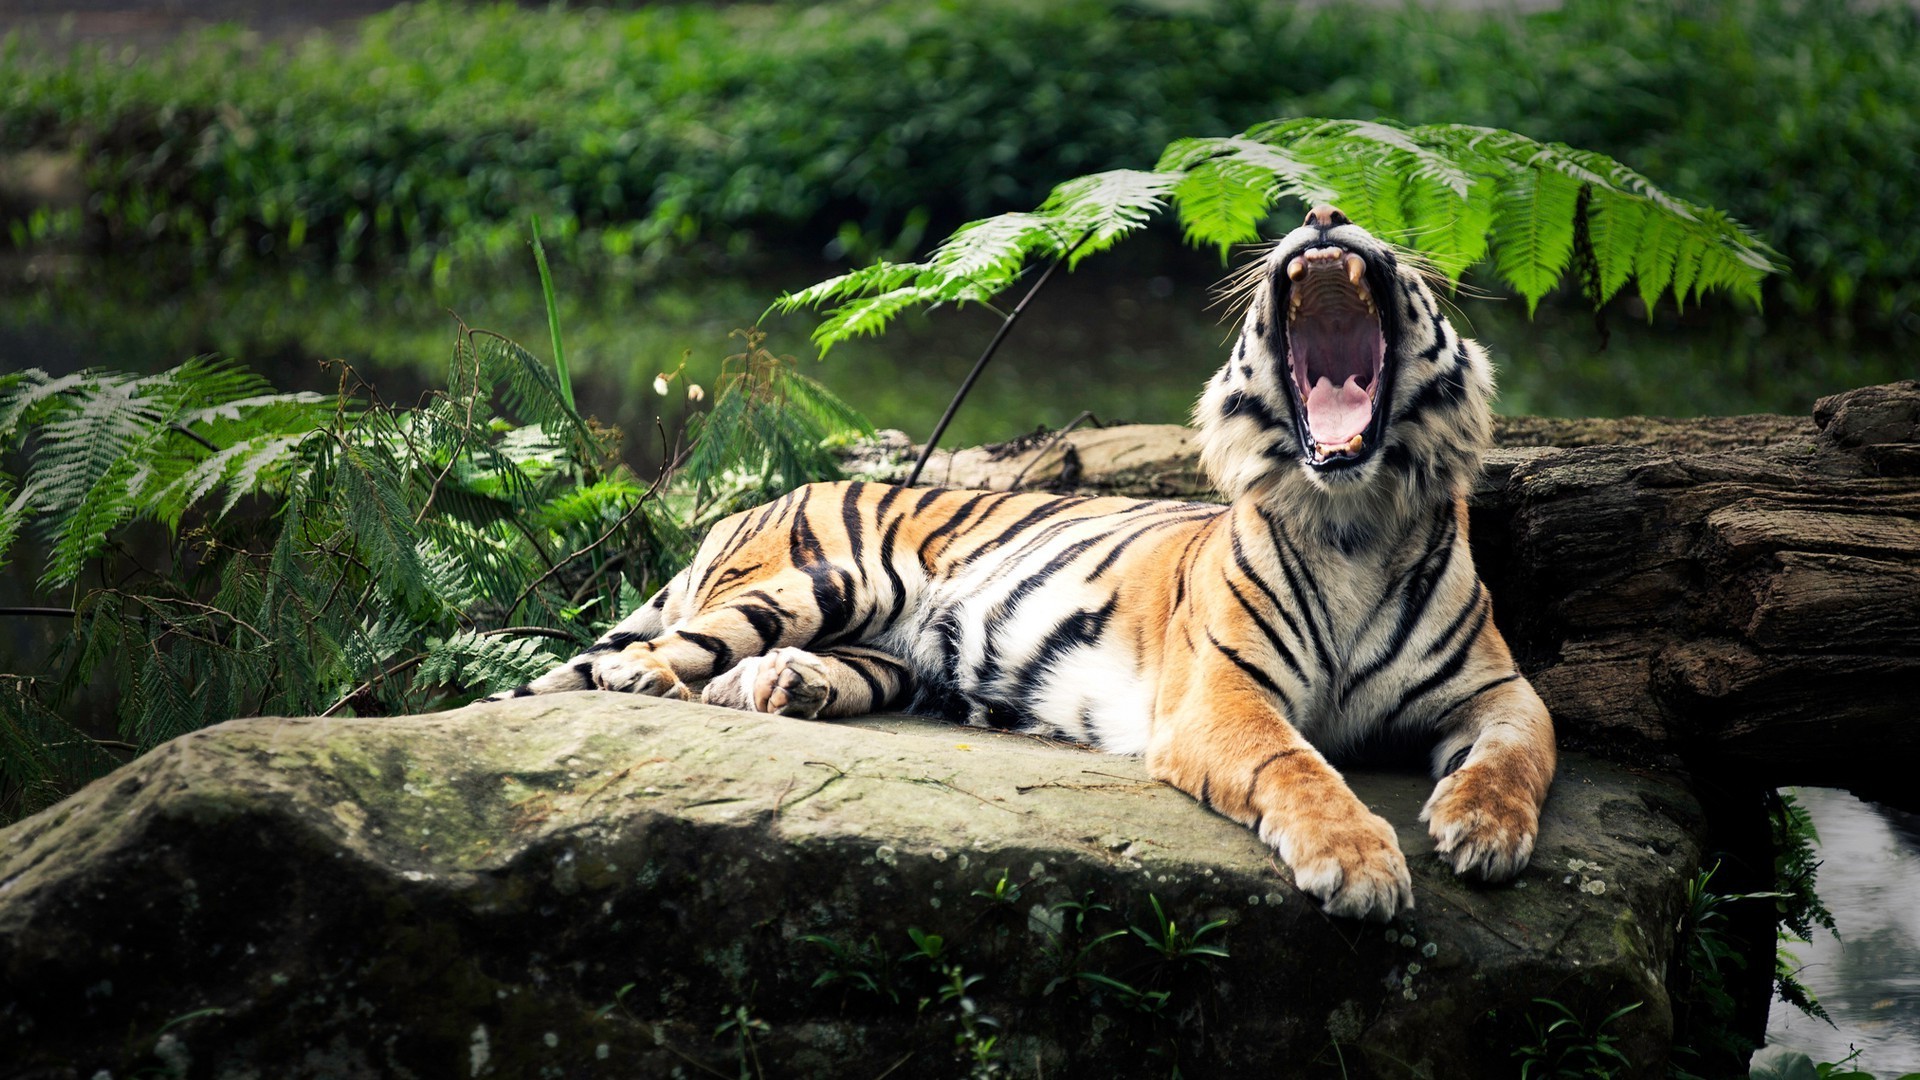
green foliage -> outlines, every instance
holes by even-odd
[[[1016,905],[1025,887],[1000,870],[970,896],[981,903],[972,918],[941,933],[908,927],[909,950],[891,954],[873,934],[854,944],[816,933],[798,939],[822,951],[822,965],[812,982],[814,989],[841,987],[843,1008],[854,1002],[912,1014],[915,1022],[951,1023],[954,1054],[972,1077],[1002,1076],[1000,1021],[984,1011],[994,1001],[1015,1007],[1086,1010],[1090,1017],[1118,1009],[1139,1015],[1129,1035],[1178,1077],[1183,1038],[1201,1035],[1212,996],[1211,965],[1229,955],[1223,944],[1201,942],[1227,925],[1225,920],[1208,921],[1187,933],[1156,895],[1148,895],[1151,917],[1147,926],[1119,924],[1113,908],[1092,898],[1038,905],[1023,913]],[[1006,950],[1010,930],[1017,925],[1022,934],[1038,930],[1043,936],[1043,961],[1037,966]]]
[[[748,337],[680,468],[646,485],[619,461],[617,435],[579,417],[551,368],[509,340],[461,327],[443,388],[407,410],[348,380],[338,398],[271,392],[261,379],[227,363],[196,359],[151,377],[92,371],[57,378],[35,369],[0,378],[0,449],[25,461],[19,480],[0,473],[0,490],[14,492],[0,518],[0,560],[27,534],[44,541],[43,588],[71,595],[70,628],[42,674],[0,678],[0,819],[42,808],[118,761],[110,750],[138,753],[185,732],[240,715],[392,714],[437,708],[527,681],[581,646],[680,567],[704,527],[729,510],[836,471],[826,443],[869,428],[852,411]],[[100,677],[114,684],[118,739],[101,742],[59,717],[78,691]]]
[[[1531,1038],[1514,1049],[1513,1056],[1521,1060],[1521,1080],[1604,1080],[1634,1069],[1634,1063],[1619,1049],[1617,1036],[1607,1031],[1608,1025],[1645,1004],[1637,1001],[1616,1010],[1595,1022],[1579,1014],[1558,1000],[1543,997],[1531,999],[1536,1007],[1525,1015]]]
[[[1336,203],[1376,235],[1410,245],[1454,281],[1487,252],[1490,233],[1495,268],[1533,309],[1569,268],[1581,270],[1596,308],[1633,277],[1649,311],[1664,292],[1682,304],[1710,290],[1731,290],[1758,305],[1762,279],[1777,268],[1768,246],[1718,211],[1677,200],[1605,155],[1535,141],[1508,131],[1453,124],[1410,128],[1354,121],[1298,119],[1267,122],[1231,138],[1185,138],[1169,144],[1154,171],[1117,170],[1063,182],[1036,211],[1008,213],[964,225],[920,263],[880,262],[779,298],[780,311],[837,303],[813,334],[823,354],[839,341],[881,332],[892,318],[914,306],[989,301],[1016,280],[1031,257],[1075,263],[1140,229],[1170,202],[1189,241],[1221,250],[1256,241],[1280,198]]]
[[[1817,927],[1839,938],[1835,917],[1816,894],[1818,863],[1813,849],[1819,838],[1809,815],[1791,792],[1777,792],[1769,806],[1774,856],[1778,942],[1775,955],[1775,988],[1780,1000],[1797,1008],[1808,1015],[1832,1024],[1830,1016],[1811,990],[1798,980],[1800,965],[1790,946],[1809,943]]]
[[[965,5],[833,0],[798,7],[650,5],[631,11],[421,3],[378,16],[337,38],[263,44],[223,31],[138,59],[86,47],[65,58],[14,43],[0,57],[0,146],[72,146],[97,197],[84,212],[29,211],[5,224],[17,244],[73,229],[119,248],[159,244],[213,266],[289,254],[333,260],[397,259],[438,274],[456,257],[513,255],[526,212],[540,212],[556,252],[646,263],[693,248],[737,252],[761,240],[819,243],[891,239],[905,221],[952,222],[1039,203],[1059,177],[1139,166],[1180,133],[1229,133],[1274,116],[1396,117],[1417,124],[1451,121],[1551,135],[1634,163],[1668,190],[1712,196],[1788,256],[1796,272],[1771,284],[1796,309],[1824,303],[1895,321],[1920,298],[1920,251],[1900,240],[1920,175],[1920,27],[1900,4],[1850,8],[1843,16],[1802,0],[1627,5],[1581,0],[1526,14],[1395,6],[991,2]],[[1230,167],[1195,179],[1182,201],[1232,197]],[[1368,175],[1385,186],[1360,194],[1393,204],[1392,177]]]

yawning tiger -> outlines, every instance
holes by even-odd
[[[1152,774],[1256,831],[1331,914],[1386,919],[1414,905],[1409,873],[1392,828],[1353,796],[1329,761],[1375,740],[1428,739],[1437,784],[1422,813],[1440,853],[1458,873],[1499,881],[1526,866],[1556,759],[1551,720],[1490,619],[1490,601],[1470,558],[1464,495],[1488,438],[1492,378],[1484,350],[1455,334],[1421,277],[1388,246],[1323,205],[1260,259],[1239,341],[1196,405],[1204,465],[1229,506],[861,484],[814,484],[717,524],[688,568],[586,652],[507,696],[593,688],[694,699],[741,709],[822,720],[895,707],[1072,738],[1112,752],[1143,755]]]

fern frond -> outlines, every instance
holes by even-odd
[[[378,576],[387,592],[401,601],[412,612],[427,605],[426,574],[417,554],[418,538],[404,494],[401,473],[393,459],[377,447],[344,441],[338,449],[332,474],[340,500],[338,510],[353,535],[355,546]]]
[[[989,298],[1015,280],[1030,257],[1059,255],[1071,237],[1087,237],[1068,262],[1107,248],[1171,204],[1188,242],[1220,250],[1255,239],[1278,198],[1333,202],[1377,236],[1415,248],[1455,282],[1493,247],[1495,270],[1535,309],[1572,263],[1580,190],[1589,188],[1587,231],[1594,244],[1602,303],[1635,277],[1648,303],[1676,285],[1676,301],[1714,289],[1757,300],[1760,280],[1779,269],[1775,254],[1745,229],[1718,212],[1669,195],[1633,170],[1603,155],[1492,128],[1447,124],[1405,127],[1383,122],[1292,118],[1262,123],[1234,137],[1179,139],[1168,145],[1153,170],[1106,172],[1065,182],[1036,210],[970,222],[941,244],[927,264],[878,264],[781,297],[774,306],[782,311],[841,302],[813,333],[821,353],[854,335],[879,333],[900,313],[917,305]]]
[[[554,665],[557,655],[547,649],[539,638],[513,638],[502,635],[489,636],[473,631],[462,631],[445,638],[430,640],[418,670],[418,680],[432,684],[451,685],[467,690],[489,692],[523,684],[543,674]]]
[[[883,261],[821,282],[797,292],[784,293],[773,301],[772,308],[786,312],[867,295],[894,291],[914,281],[929,268],[926,263],[893,263]]]
[[[1054,247],[1032,246],[1027,253],[1066,254],[1068,269],[1073,269],[1082,258],[1106,250],[1123,237],[1145,226],[1165,205],[1170,195],[1182,179],[1178,174],[1137,170],[1113,170],[1075,178],[1057,186],[1042,205],[1039,215],[1050,222],[1049,236],[1056,242]]]
[[[1541,298],[1554,287],[1573,258],[1573,216],[1579,193],[1579,183],[1569,176],[1553,170],[1527,170],[1509,174],[1496,193],[1493,236],[1496,267],[1504,279],[1527,301],[1530,317]]]
[[[823,358],[835,344],[861,336],[876,336],[882,332],[895,315],[915,305],[936,302],[938,297],[935,291],[917,286],[907,286],[874,296],[858,298],[833,310],[814,331],[812,336]]]

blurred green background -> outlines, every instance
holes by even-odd
[[[1915,374],[1920,165],[1920,28],[1911,5],[1572,2],[1545,10],[1189,2],[943,3],[832,0],[811,5],[653,5],[639,10],[428,3],[311,27],[292,3],[252,27],[100,34],[98,18],[34,19],[0,51],[0,317],[0,365],[160,367],[201,351],[240,356],[286,386],[326,386],[319,360],[344,357],[398,400],[439,379],[455,314],[546,350],[525,226],[539,214],[558,268],[564,326],[585,409],[636,434],[698,406],[652,395],[653,375],[680,367],[705,382],[771,298],[882,254],[915,255],[966,218],[1034,205],[1060,180],[1097,169],[1148,166],[1175,136],[1228,134],[1273,116],[1316,115],[1489,124],[1612,154],[1681,196],[1721,207],[1756,229],[1790,261],[1757,313],[1718,297],[1685,312],[1611,304],[1604,352],[1591,314],[1569,293],[1528,321],[1518,300],[1462,295],[1461,317],[1501,362],[1504,411],[1560,414],[1803,412],[1818,393]],[[1103,420],[1179,421],[1230,332],[1208,308],[1207,286],[1227,269],[1168,233],[1139,240],[1048,287],[957,424],[950,442],[995,440],[1092,411]],[[880,423],[923,435],[997,322],[976,309],[912,318],[884,339],[839,349],[814,372]],[[767,317],[772,349],[808,356],[809,316]]]

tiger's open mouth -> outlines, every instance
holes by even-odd
[[[1378,448],[1383,428],[1386,338],[1369,281],[1369,264],[1362,256],[1337,245],[1325,244],[1308,249],[1287,261],[1287,331],[1289,383],[1304,456],[1309,465],[1324,468],[1355,465]]]

